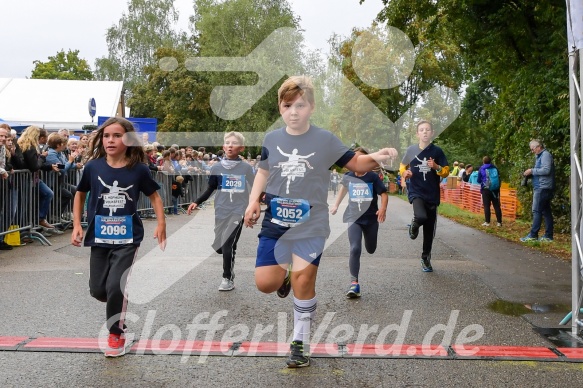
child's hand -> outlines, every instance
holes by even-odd
[[[158,225],[154,233],[154,238],[158,239],[158,244],[161,250],[164,251],[166,246],[166,228],[164,224],[164,226]]]
[[[245,226],[248,227],[253,228],[259,218],[260,214],[261,211],[259,202],[251,202],[248,206],[245,213],[244,222]]]
[[[188,208],[187,210],[187,214],[190,215],[193,210],[197,209],[198,205],[197,203],[191,203]]]
[[[398,151],[394,148],[384,148],[371,155],[375,155],[373,157],[378,164],[384,165],[390,161],[392,162],[394,160],[398,157]]]
[[[383,223],[386,219],[386,208],[379,208],[379,209],[376,213],[378,222],[381,223]]]
[[[80,247],[83,240],[83,232],[82,227],[74,227],[73,231],[71,235],[71,241],[72,245],[79,247]]]
[[[411,177],[413,175],[411,170],[407,169],[409,170],[407,170],[403,173],[402,178],[407,179]]]

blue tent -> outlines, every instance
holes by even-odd
[[[0,119],[0,123],[4,123],[9,125],[11,128],[15,130],[19,133],[21,132],[29,126],[30,125],[25,124],[7,121],[6,121],[1,118]]]
[[[155,134],[157,130],[157,118],[145,118],[127,117],[126,119],[133,123],[135,128],[137,132],[144,133],[148,133],[149,141],[155,141]],[[105,122],[110,117],[102,116],[98,116],[97,126],[99,126]]]

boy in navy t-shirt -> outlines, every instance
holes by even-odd
[[[429,121],[422,120],[417,125],[416,135],[419,139],[419,144],[410,146],[401,162],[400,169],[401,176],[409,181],[407,188],[409,202],[413,205],[414,216],[409,227],[409,235],[411,239],[417,239],[420,226],[423,226],[423,248],[421,260],[423,272],[432,272],[431,257],[432,242],[434,238],[437,218],[437,207],[440,203],[440,179],[449,175],[449,167],[446,157],[441,148],[432,143],[434,132],[432,125]]]

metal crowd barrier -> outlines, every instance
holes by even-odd
[[[39,225],[39,190],[34,174],[27,170],[16,170],[6,179],[0,179],[0,239],[12,232],[20,232],[21,236],[26,235],[31,238],[39,241],[44,245],[52,245],[44,234],[47,230]],[[72,226],[72,209],[75,190],[83,171],[74,169],[63,176],[56,172],[40,172],[38,176],[53,192],[53,197],[47,215],[47,222],[64,230]],[[205,189],[208,176],[204,174],[181,174],[185,179],[182,184],[184,195],[178,199],[179,211],[185,212],[184,208],[195,200]],[[161,186],[160,193],[165,209],[171,211],[173,207],[172,196],[172,183],[176,177],[165,172],[153,172],[153,177]],[[153,209],[148,197],[141,195],[138,204],[138,210],[141,214],[154,216]]]
[[[0,238],[4,239],[7,234],[14,232],[19,232],[21,238],[26,235],[31,238],[38,240],[44,245],[52,245],[39,230],[43,230],[38,224],[39,205],[38,198],[38,186],[35,182],[34,175],[28,170],[14,170],[6,180],[2,179],[0,183],[0,196],[1,200],[0,213]],[[10,244],[17,246],[21,244],[19,240],[17,245],[16,243]]]
[[[205,189],[208,176],[204,174],[180,174],[184,179],[182,186],[184,195],[178,198],[178,212],[185,213],[184,207],[193,202]],[[165,211],[171,212],[173,208],[172,193],[172,185],[177,175],[162,171],[153,171],[152,175],[154,179],[161,187],[159,191]],[[153,208],[148,197],[142,195],[138,203],[138,210],[143,217],[154,217]]]

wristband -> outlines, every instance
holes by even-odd
[[[442,167],[440,166],[437,170],[436,168],[436,172],[439,173],[442,171]]]

